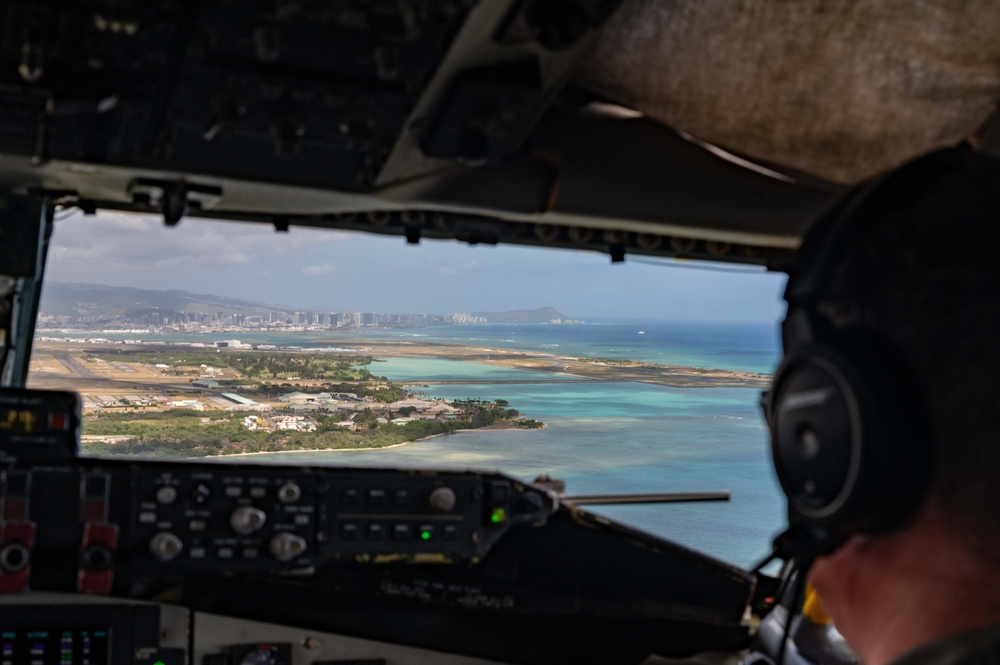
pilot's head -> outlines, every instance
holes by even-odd
[[[1000,198],[1000,160],[960,147],[927,155],[874,184],[855,189],[813,228],[800,251],[785,294],[790,306],[783,328],[785,359],[776,374],[767,406],[776,468],[789,502],[791,533],[787,550],[805,562],[815,561],[811,575],[827,608],[868,665],[898,654],[899,648],[872,649],[853,643],[852,632],[869,630],[881,610],[930,591],[945,593],[944,579],[960,586],[974,578],[994,595],[1000,588]],[[1000,621],[1000,602],[966,598],[995,621]],[[929,635],[906,637],[904,629],[882,626],[910,648],[927,640]],[[982,618],[960,621],[943,634],[989,622]],[[958,588],[937,603],[950,607]]]

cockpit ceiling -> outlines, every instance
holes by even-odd
[[[782,265],[819,212],[849,184],[893,167],[915,155],[974,136],[1000,98],[1000,4],[986,1],[913,3],[731,0],[458,0],[204,4],[181,0],[123,5],[109,0],[67,5],[49,0],[5,2],[3,52],[11,67],[0,68],[0,189],[44,195],[65,206],[158,212],[171,225],[185,215],[262,221],[281,229],[303,225],[405,235],[407,239],[454,238],[472,243],[506,242],[605,251],[615,258],[634,253]]]
[[[1000,3],[990,0],[927,0],[922,2],[873,0],[625,0],[598,35],[594,49],[582,59],[575,78],[585,87],[700,139],[762,161],[797,169],[837,183],[854,183],[895,167],[917,155],[973,137],[997,107],[1000,91]]]

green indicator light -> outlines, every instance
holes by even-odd
[[[430,540],[431,538],[431,534],[430,532],[425,530],[426,531],[422,531],[420,536],[422,540]]]
[[[158,660],[152,665],[166,665],[164,661],[160,660]]]
[[[507,517],[505,509],[501,508],[497,508],[492,511],[490,519],[492,523],[497,524],[506,521],[506,517]]]

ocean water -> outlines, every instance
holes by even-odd
[[[677,504],[593,507],[593,511],[744,567],[768,553],[771,539],[784,525],[783,502],[770,462],[767,432],[758,406],[759,390],[730,388],[674,388],[635,383],[566,382],[532,383],[487,383],[491,381],[553,379],[553,375],[457,361],[407,357],[376,364],[372,371],[398,381],[483,381],[479,383],[429,385],[417,389],[431,397],[505,399],[526,416],[544,421],[548,428],[538,431],[486,431],[458,433],[387,450],[280,454],[244,458],[252,462],[385,466],[432,466],[497,469],[529,481],[542,472],[567,481],[569,494],[702,491],[727,490],[733,497],[726,503]],[[545,351],[565,355],[584,355],[771,372],[780,357],[776,327],[714,324],[650,324],[634,323],[534,326],[461,326],[379,332],[365,336]]]

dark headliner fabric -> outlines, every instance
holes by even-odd
[[[973,136],[1000,101],[1000,0],[626,0],[602,31],[592,52],[582,61],[576,81],[612,101],[627,105],[697,138],[755,158],[794,168],[837,182],[851,183],[884,171],[916,155]]]

